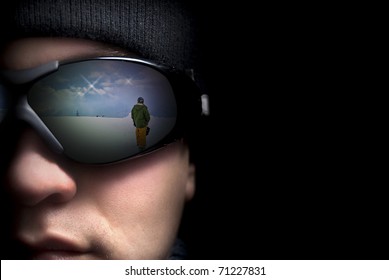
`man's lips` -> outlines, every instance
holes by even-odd
[[[87,258],[87,254],[77,251],[71,251],[51,250],[39,250],[35,251],[32,251],[31,258],[31,259],[38,260],[73,260],[86,259],[90,259],[90,257]]]
[[[29,257],[33,259],[50,260],[73,259],[79,259],[84,257],[89,253],[88,249],[78,245],[74,242],[65,239],[55,238],[43,238],[38,241],[32,242],[23,242],[25,248],[28,252]]]
[[[49,250],[35,250],[37,251],[32,251],[31,258],[31,259],[38,260],[65,260],[80,259],[83,254],[79,252],[75,251],[69,251]]]

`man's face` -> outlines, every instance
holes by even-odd
[[[14,156],[8,166],[4,186],[15,202],[15,219],[14,232],[15,238],[24,244],[31,253],[33,258],[44,259],[163,259],[168,257],[178,229],[185,201],[190,200],[194,192],[194,166],[189,163],[189,152],[186,146],[180,142],[175,142],[156,152],[131,160],[112,165],[94,166],[79,164],[65,159],[51,151],[46,144],[31,127],[25,126],[17,143]],[[2,68],[19,70],[34,67],[53,60],[60,60],[103,55],[108,55],[104,45],[95,42],[72,39],[35,38],[16,41],[2,52],[0,60]]]

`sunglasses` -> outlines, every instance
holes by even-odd
[[[183,138],[198,118],[206,113],[203,96],[191,78],[185,74],[147,60],[119,57],[99,57],[88,59],[62,62],[54,61],[32,69],[13,71],[2,71],[0,82],[0,121],[3,137],[8,135],[7,129],[15,126],[15,120],[23,121],[33,127],[55,152],[62,154],[75,161],[88,164],[106,164],[120,161],[146,154]],[[144,99],[143,105],[147,106],[150,116],[149,126],[150,132],[146,138],[146,148],[140,151],[137,145],[135,127],[130,112],[140,97]]]

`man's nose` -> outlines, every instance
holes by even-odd
[[[76,193],[76,182],[69,172],[64,166],[60,164],[58,158],[61,157],[52,152],[34,130],[30,128],[26,128],[22,133],[13,156],[7,170],[6,179],[6,187],[11,194],[15,196],[18,202],[25,205],[32,206],[48,200],[54,203],[60,203],[65,202],[73,198]]]

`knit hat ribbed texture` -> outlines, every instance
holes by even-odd
[[[11,37],[28,36],[56,36],[82,38],[111,43],[138,53],[144,57],[183,70],[187,68],[196,68],[195,62],[197,58],[195,22],[190,10],[185,6],[184,1],[168,0],[19,0],[11,2],[5,10],[2,3],[3,14],[8,18],[5,29],[3,25],[2,39]]]

